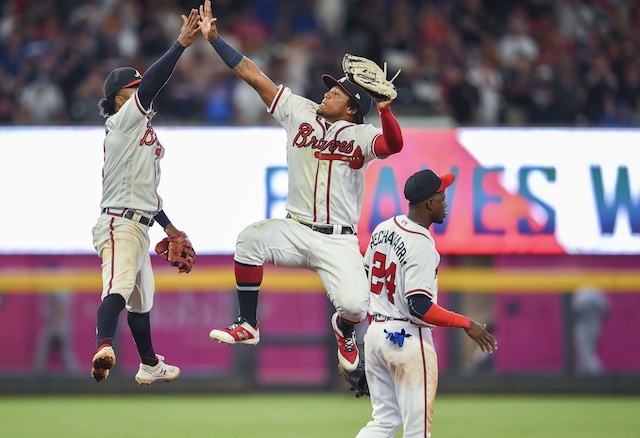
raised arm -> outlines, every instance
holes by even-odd
[[[207,41],[209,41],[220,57],[235,74],[256,90],[267,107],[271,106],[279,88],[256,66],[254,62],[240,53],[223,40],[218,34],[216,24],[217,18],[213,17],[212,9],[210,0],[206,0],[204,4],[200,6],[200,30]]]
[[[182,15],[183,24],[178,38],[165,54],[156,61],[145,73],[140,83],[138,93],[138,97],[142,106],[146,109],[150,108],[151,104],[160,91],[166,84],[175,69],[177,63],[185,48],[192,44],[198,31],[199,16],[197,9],[192,9],[189,16]]]
[[[376,99],[377,106],[380,116],[383,135],[378,137],[375,142],[374,147],[375,152],[378,157],[386,157],[401,151],[403,147],[403,139],[401,129],[397,120],[391,111],[390,105],[393,100],[380,101]]]

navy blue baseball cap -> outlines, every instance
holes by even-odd
[[[351,82],[345,77],[338,79],[336,79],[330,75],[324,74],[321,78],[329,90],[334,86],[339,86],[344,92],[355,100],[362,113],[365,117],[369,112],[372,106],[372,100],[369,94],[360,86]]]
[[[142,76],[135,68],[129,67],[119,67],[110,72],[105,81],[103,87],[104,96],[107,98],[114,94],[118,91],[125,88],[130,88],[136,86],[140,83]]]
[[[404,192],[405,197],[411,205],[415,205],[427,200],[439,192],[443,191],[453,183],[455,179],[455,175],[451,174],[447,174],[440,176],[432,170],[426,169],[417,172],[410,176],[405,183]]]

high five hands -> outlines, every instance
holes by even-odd
[[[185,48],[190,46],[194,41],[197,34],[200,29],[199,20],[198,10],[192,8],[188,18],[183,14],[182,17],[183,24],[180,33],[178,37],[178,42]]]
[[[199,13],[200,19],[199,24],[200,30],[205,39],[210,42],[218,37],[218,34],[216,24],[217,18],[213,17],[211,2],[211,0],[206,0],[203,5],[199,6]]]

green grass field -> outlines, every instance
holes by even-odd
[[[357,399],[349,395],[313,394],[282,395],[226,395],[204,396],[167,395],[159,396],[30,396],[0,397],[0,436],[5,437],[130,437],[135,438],[148,437],[281,438],[352,438],[370,418],[370,399]],[[467,438],[471,437],[508,438],[633,438],[640,436],[640,397],[591,396],[587,397],[547,396],[476,396],[440,395],[436,401],[432,438]]]

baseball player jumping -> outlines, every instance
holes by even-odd
[[[439,176],[431,170],[422,170],[409,177],[405,184],[404,193],[409,205],[408,214],[396,216],[379,224],[373,232],[364,257],[369,280],[371,299],[369,311],[371,322],[364,337],[365,359],[365,370],[373,408],[373,419],[358,433],[357,438],[393,437],[402,425],[404,437],[430,437],[433,409],[438,380],[437,358],[431,331],[434,326],[455,327],[463,328],[484,352],[492,353],[498,347],[495,339],[483,326],[465,316],[447,310],[437,305],[438,289],[437,273],[440,256],[436,249],[434,240],[428,229],[432,223],[442,223],[446,215],[446,199],[444,191],[455,179],[453,174]]]
[[[318,273],[328,296],[337,311],[331,321],[338,345],[338,360],[347,369],[356,369],[359,359],[353,327],[366,316],[369,300],[366,276],[356,234],[364,188],[364,172],[370,160],[386,157],[401,151],[403,142],[400,128],[389,107],[391,100],[377,101],[377,108],[381,118],[382,130],[363,122],[372,105],[372,100],[365,89],[343,78],[337,79],[327,74],[322,77],[327,90],[320,104],[295,94],[283,85],[277,86],[249,59],[230,46],[219,36],[209,0],[200,9],[202,33],[228,67],[257,91],[268,110],[287,132],[288,194],[286,204],[287,218],[263,220],[248,226],[238,236],[234,259],[239,311],[239,318],[228,328],[211,330],[210,339],[229,344],[257,344],[261,338],[257,316],[258,294],[263,276],[263,266],[265,262],[278,266],[309,269]]]
[[[157,221],[168,235],[167,246],[171,246],[175,240],[187,241],[186,236],[172,225],[163,210],[163,204],[157,190],[160,180],[160,161],[164,155],[164,149],[158,140],[150,121],[153,115],[152,102],[171,76],[184,49],[192,44],[198,31],[198,10],[192,9],[189,17],[182,16],[183,24],[178,38],[165,54],[153,64],[143,76],[133,67],[120,67],[109,73],[104,84],[104,97],[99,103],[101,114],[108,119],[105,123],[104,158],[101,208],[102,213],[92,231],[94,247],[102,259],[102,300],[97,312],[97,351],[93,358],[91,375],[99,382],[107,378],[116,361],[113,343],[120,313],[126,307],[128,321],[141,361],[135,380],[140,384],[150,384],[158,380],[169,381],[176,379],[180,373],[179,368],[165,363],[163,356],[156,354],[152,343],[149,314],[152,307],[155,289],[149,250],[149,228]],[[182,272],[189,272],[195,257],[193,252],[193,258],[176,265]]]

